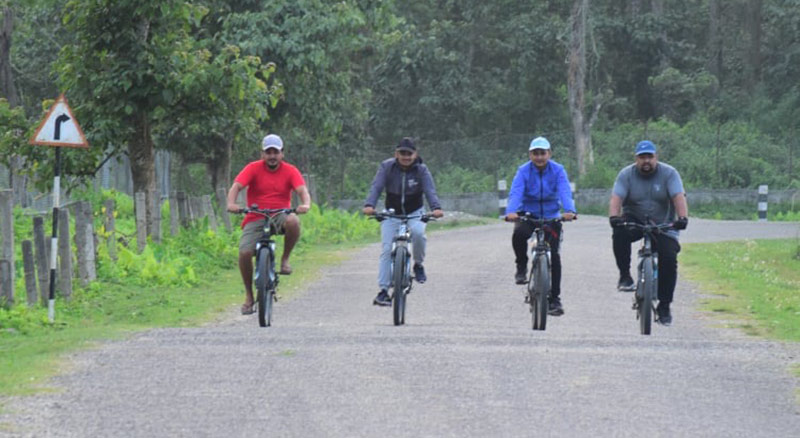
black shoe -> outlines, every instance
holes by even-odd
[[[635,290],[634,283],[633,279],[629,273],[624,273],[626,274],[621,274],[618,282],[617,289],[622,292],[630,292]]]
[[[391,306],[391,299],[388,294],[387,290],[383,289],[377,294],[377,295],[373,301],[373,304],[379,306]]]
[[[564,310],[559,297],[551,297],[549,304],[548,315],[556,316],[560,316],[564,314]]]
[[[413,267],[414,277],[415,281],[420,284],[425,283],[427,279],[423,265],[418,263],[415,263]]]
[[[515,277],[515,283],[518,284],[527,284],[526,265],[517,265]]]
[[[664,326],[670,326],[672,322],[672,318],[669,305],[670,304],[666,303],[660,302],[657,307],[657,316],[658,314],[657,322]]]

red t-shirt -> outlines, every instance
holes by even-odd
[[[273,171],[269,170],[263,160],[250,162],[236,177],[235,181],[247,188],[246,202],[248,207],[257,204],[260,209],[291,208],[291,193],[298,188],[305,185],[305,181],[297,168],[283,160],[277,170]],[[242,223],[242,228],[246,224],[263,218],[263,216],[251,213],[246,215]]]

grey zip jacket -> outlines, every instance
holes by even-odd
[[[380,165],[371,185],[370,191],[364,206],[374,207],[385,188],[386,194],[385,205],[387,209],[394,209],[397,214],[409,214],[423,207],[423,193],[426,197],[431,210],[441,209],[433,178],[426,165],[422,163],[422,159],[418,157],[408,170],[403,170],[395,158],[384,160]]]

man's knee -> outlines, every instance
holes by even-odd
[[[299,231],[300,227],[300,220],[298,216],[294,214],[291,214],[287,216],[283,226],[285,231]]]

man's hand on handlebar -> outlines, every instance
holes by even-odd
[[[609,219],[610,226],[613,228],[617,228],[623,226],[626,222],[624,217],[622,216],[610,216]]]
[[[688,224],[688,218],[686,217],[679,217],[673,222],[672,227],[676,230],[685,230]]]
[[[562,216],[562,221],[568,221],[577,220],[577,214],[572,212],[565,212]]]
[[[505,216],[505,221],[510,222],[514,222],[518,220],[519,219],[519,215],[517,213],[513,212],[509,213]]]
[[[442,210],[440,209],[434,209],[431,214],[434,218],[440,218],[444,216],[444,214]]]
[[[226,208],[228,212],[233,213],[240,213],[242,212],[242,208],[239,205],[235,204],[231,204],[229,203]]]
[[[375,210],[374,207],[370,206],[365,206],[362,210],[362,212],[364,215],[371,216],[375,214]]]
[[[303,214],[307,213],[310,209],[310,205],[299,205],[294,209],[296,214]]]

